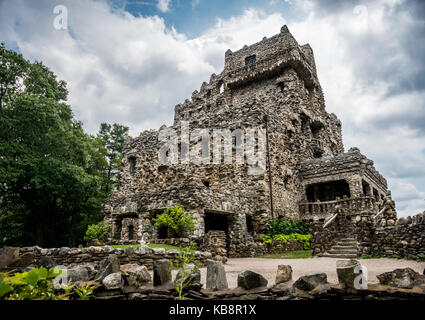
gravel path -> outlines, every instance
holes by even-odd
[[[320,257],[315,258],[301,259],[279,259],[245,258],[234,258],[228,259],[225,267],[229,288],[235,288],[237,285],[237,277],[238,273],[247,270],[251,270],[262,274],[268,281],[268,287],[274,285],[277,268],[279,264],[291,265],[293,272],[293,280],[297,279],[301,276],[306,274],[323,272],[327,274],[328,282],[333,283],[337,283],[336,266],[336,261],[341,259]],[[378,283],[376,275],[399,268],[404,268],[409,267],[421,274],[424,272],[425,262],[418,262],[409,260],[405,260],[381,258],[382,259],[358,259],[368,270],[369,283]],[[206,268],[201,268],[201,283],[205,284],[206,280]]]

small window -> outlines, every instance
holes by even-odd
[[[136,159],[135,157],[131,157],[129,158],[130,170],[130,174],[134,174],[136,166]]]
[[[283,94],[284,94],[285,87],[283,82],[282,82],[278,84],[279,91]]]
[[[210,182],[207,180],[203,182],[204,186],[208,188],[210,187]]]
[[[134,228],[131,224],[128,228],[128,240],[133,240],[134,236]]]
[[[247,71],[251,71],[255,69],[256,65],[256,55],[252,55],[245,58],[245,65],[247,69]]]
[[[254,236],[254,226],[252,218],[252,216],[248,215],[246,215],[247,232],[252,236]]]

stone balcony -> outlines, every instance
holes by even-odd
[[[307,220],[326,219],[328,218],[336,213],[342,214],[348,216],[360,215],[362,213],[367,212],[373,214],[378,212],[378,205],[375,198],[370,196],[361,196],[363,197],[338,199],[331,201],[327,201],[307,202],[309,201],[300,202],[299,207],[300,218]]]

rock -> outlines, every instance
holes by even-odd
[[[98,278],[102,280],[107,276],[110,274],[119,272],[120,268],[119,260],[118,259],[117,255],[114,254],[110,254],[107,258],[104,259],[95,277],[97,280]]]
[[[200,290],[201,288],[200,279],[201,281],[201,274],[199,268],[195,265],[191,263],[186,265],[184,269],[186,275],[183,280],[183,284],[185,284],[185,288],[183,289],[190,290]],[[180,269],[177,274],[175,280],[178,282],[180,282],[182,278],[182,270]]]
[[[164,255],[166,252],[167,251],[163,248],[152,248],[152,250],[153,254],[158,255]]]
[[[9,265],[18,260],[19,256],[19,249],[17,248],[8,247],[4,247],[0,249],[0,269],[8,267]]]
[[[415,286],[420,285],[425,283],[425,276],[421,275],[417,272],[410,268],[399,268],[401,269],[396,269],[392,271],[383,273],[377,276],[379,282],[383,285],[387,285],[399,288],[403,288],[410,289]]]
[[[171,250],[167,250],[166,253],[169,255],[179,255],[180,253],[180,251],[176,249],[169,249]]]
[[[64,255],[69,254],[67,253],[71,250],[70,249],[69,247],[61,247],[59,250],[58,254],[60,255]]]
[[[135,250],[134,251],[134,247],[130,246],[125,249],[125,253],[126,255],[130,255],[134,254]]]
[[[336,264],[337,266],[337,274],[339,282],[344,288],[353,290],[360,289],[355,287],[355,278],[361,274],[361,265],[359,261],[352,259],[348,260],[337,260]],[[365,290],[367,287],[367,280],[365,284]]]
[[[89,253],[96,254],[102,253],[103,251],[102,247],[94,246],[90,246],[87,250]]]
[[[145,254],[149,254],[151,251],[151,250],[148,246],[144,246],[140,245],[142,246],[137,247],[135,251],[136,254],[145,255]]]
[[[72,268],[67,270],[68,278],[69,280],[70,278],[72,283],[81,282],[88,282],[90,277],[89,276],[89,271],[87,267],[82,266],[78,266],[74,268]]]
[[[129,286],[138,287],[139,287],[151,281],[151,276],[146,266],[140,266],[136,264],[125,264],[120,267],[121,272],[124,277],[125,281]]]
[[[161,259],[159,260],[155,260],[153,263],[153,285],[156,286],[162,285],[172,280],[171,275],[169,260],[165,259]]]
[[[290,265],[278,265],[278,266],[275,283],[277,284],[285,282],[292,280],[292,269]]]
[[[133,293],[129,295],[129,300],[143,300],[147,299],[148,296],[144,294],[138,293]]]
[[[267,286],[268,281],[260,274],[257,273],[249,270],[248,270],[238,274],[237,283],[238,287],[241,287],[247,290],[259,287]]]
[[[310,291],[312,290],[320,284],[326,284],[327,282],[327,277],[326,273],[318,273],[314,274],[311,274],[303,276],[302,276],[294,283],[294,287],[304,291]]]
[[[114,248],[110,247],[112,246],[106,245],[103,247],[103,250],[104,252],[109,254],[114,252]]]
[[[32,264],[33,264],[35,258],[35,254],[32,252],[27,252],[18,256],[17,259],[10,263],[8,267],[15,268],[23,268],[27,267]]]
[[[107,290],[111,290],[122,289],[124,285],[124,283],[121,272],[115,272],[117,273],[112,273],[106,276],[102,281],[102,283]]]
[[[55,260],[48,256],[42,256],[38,261],[36,264],[37,269],[38,268],[43,267],[49,269],[54,267],[57,266],[57,262]]]
[[[220,261],[216,261],[208,259],[207,262],[206,286],[207,289],[215,290],[219,290],[223,289],[228,288],[228,285],[225,270],[223,265]]]
[[[274,294],[280,296],[289,296],[293,294],[294,293],[294,289],[292,285],[292,282],[284,282],[277,284],[270,288],[270,291]]]

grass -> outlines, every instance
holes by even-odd
[[[284,253],[274,254],[269,254],[261,256],[257,256],[256,258],[275,259],[302,259],[311,258],[313,253],[309,250],[296,250],[294,251],[289,251]]]
[[[173,249],[181,251],[185,250],[183,249],[185,248],[170,245],[164,244],[147,244],[148,247],[153,248],[164,248],[165,250],[169,250]],[[121,248],[125,250],[126,248],[131,247],[136,248],[140,246],[140,244],[130,244],[126,245],[109,245],[113,248]]]

